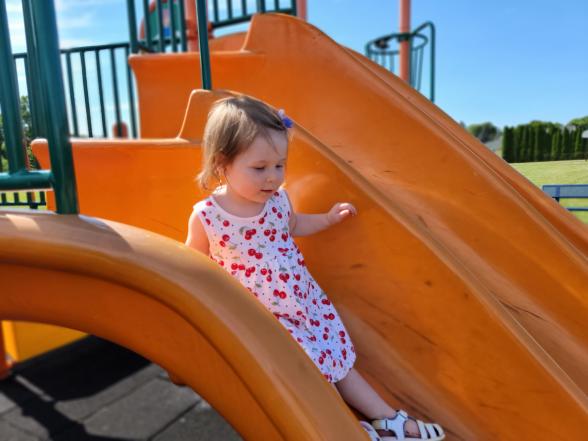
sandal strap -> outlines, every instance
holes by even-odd
[[[375,429],[379,430],[392,431],[395,433],[396,439],[400,441],[405,439],[405,429],[404,427],[405,423],[408,419],[408,415],[406,411],[402,410],[398,410],[394,418],[389,418],[374,420],[372,421],[372,425]]]
[[[374,428],[369,423],[364,421],[360,421],[360,424],[368,434],[370,437],[370,441],[381,441],[381,438]]]

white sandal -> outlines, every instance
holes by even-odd
[[[395,434],[389,438],[392,440],[419,441],[440,441],[444,439],[445,435],[443,430],[439,424],[431,423],[426,423],[408,416],[405,410],[398,410],[395,417],[393,418],[380,419],[372,421],[372,427],[377,430],[389,431]],[[416,422],[419,432],[419,437],[412,436],[405,431],[405,424],[410,418]]]
[[[364,421],[360,421],[360,425],[363,427],[370,437],[370,441],[382,441],[381,437],[379,435],[373,427],[369,423]]]

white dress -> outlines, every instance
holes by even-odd
[[[209,240],[210,257],[241,282],[279,321],[302,347],[328,381],[335,383],[344,378],[352,367],[356,358],[355,351],[349,336],[333,305],[308,271],[301,253],[289,233],[290,206],[284,189],[280,189],[272,195],[259,215],[245,218],[232,215],[221,208],[212,195],[193,206],[203,225]]]

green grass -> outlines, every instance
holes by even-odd
[[[16,192],[12,191],[6,192],[0,192],[0,194],[5,194],[7,202],[14,202],[15,198],[13,194],[18,193],[20,202],[27,202],[27,191],[18,191]],[[27,206],[9,207],[4,206],[0,206],[0,209],[11,209],[20,208],[24,209],[28,208]],[[38,209],[41,210],[47,210],[46,206],[39,206]],[[34,193],[39,194],[38,190],[33,192]],[[39,196],[37,196],[37,200],[39,200]]]
[[[568,161],[536,162],[528,163],[516,163],[511,165],[528,179],[540,188],[546,184],[588,184],[588,162],[584,160],[570,160]],[[565,206],[584,207],[588,207],[588,199],[561,199],[561,205]],[[588,212],[571,212],[585,223],[588,223]]]

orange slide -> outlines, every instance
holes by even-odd
[[[422,418],[441,422],[452,440],[581,440],[588,424],[588,234],[586,227],[469,135],[434,105],[361,55],[344,48],[308,24],[284,15],[256,16],[245,39],[220,40],[212,46],[213,86],[253,95],[285,110],[296,121],[286,181],[295,208],[304,213],[324,210],[337,200],[347,200],[358,206],[358,218],[299,242],[312,273],[333,299],[349,329],[359,354],[357,367],[390,402]],[[36,271],[57,301],[32,293],[0,303],[2,317],[49,321],[100,335],[125,345],[162,364],[201,393],[247,439],[365,439],[338,398],[315,376],[303,354],[274,324],[221,269],[177,243],[144,230],[183,240],[192,204],[203,196],[192,181],[199,167],[202,129],[210,103],[223,93],[191,92],[200,82],[197,53],[131,56],[138,84],[142,140],[73,140],[81,213],[134,225],[145,230],[94,220],[73,218],[66,227],[58,225],[53,216],[0,215],[0,247],[15,239],[24,244],[0,261],[0,271]],[[42,164],[47,164],[46,150],[40,142],[34,147]],[[90,286],[95,297],[80,296],[81,286]],[[253,417],[235,411],[251,405]],[[53,260],[41,258],[48,249],[56,256]],[[262,426],[268,436],[253,435]],[[293,421],[286,417],[295,408]]]

